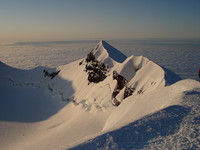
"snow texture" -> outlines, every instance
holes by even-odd
[[[165,67],[161,67],[156,63],[143,56],[131,56],[127,57],[111,45],[104,41],[100,41],[95,48],[90,51],[94,54],[96,60],[106,64],[109,68],[105,79],[97,83],[92,83],[88,81],[88,73],[85,69],[87,64],[86,57],[80,59],[54,68],[44,67],[38,67],[28,70],[14,68],[2,62],[0,64],[0,149],[13,150],[11,149],[22,150],[30,149],[28,150],[79,149],[199,149],[200,142],[199,133],[199,115],[200,85],[199,81],[188,79],[183,80],[177,75]],[[124,97],[124,93],[127,87],[134,91],[128,97]],[[117,72],[121,77],[117,80],[113,78],[113,72]],[[120,79],[125,79],[125,85],[121,88],[118,87],[121,81]],[[45,76],[44,68],[49,75],[56,73],[56,77]],[[119,106],[115,106],[115,101],[119,101]],[[113,92],[117,92],[117,96],[113,96]]]

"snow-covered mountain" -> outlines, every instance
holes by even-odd
[[[70,64],[58,67],[57,70],[60,70],[59,76],[70,81],[71,81],[75,91],[73,95],[66,95],[71,97],[77,102],[84,100],[90,107],[94,105],[98,105],[98,107],[108,107],[114,99],[120,102],[124,100],[125,92],[127,89],[130,95],[135,95],[149,92],[154,90],[159,87],[164,87],[168,82],[172,83],[180,80],[180,77],[164,69],[155,63],[146,58],[142,56],[131,56],[128,58],[119,51],[114,48],[104,41],[100,41],[97,46],[93,49],[89,55],[81,61],[79,60]],[[89,76],[93,75],[90,82]],[[102,78],[100,82],[98,78]],[[92,57],[92,60],[89,58]]]
[[[200,82],[193,80],[181,80],[180,77],[169,70],[142,56],[133,56],[127,57],[115,48],[104,41],[100,41],[94,49],[84,58],[56,68],[50,68],[40,67],[30,70],[22,70],[10,67],[3,63],[0,63],[0,145],[0,149],[34,149],[40,150],[51,149],[98,149],[143,149],[141,148],[153,149],[159,145],[161,148],[168,148],[165,142],[172,138],[172,144],[178,144],[184,148],[196,148],[199,144],[198,137],[192,135],[197,135],[199,116],[198,110],[200,94]],[[173,143],[177,137],[181,138],[185,133],[189,125],[192,126],[187,130],[188,134],[188,144],[183,145],[184,141],[180,140]],[[192,125],[184,122],[189,121],[193,121]]]

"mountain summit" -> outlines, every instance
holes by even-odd
[[[122,63],[127,57],[122,53],[120,51],[113,47],[109,44],[106,42],[102,40],[97,44],[97,45],[92,51],[92,52],[95,56],[97,60],[103,62],[107,64],[111,67],[112,67],[117,63]]]
[[[127,57],[122,53],[118,50],[106,42],[107,41],[101,40],[97,46],[100,48],[98,49],[102,48],[107,51],[108,55],[114,60],[117,62],[122,63]]]
[[[80,81],[75,84],[74,83],[75,92],[73,95],[74,99],[78,102],[84,99],[89,102],[92,107],[96,103],[102,104],[97,107],[102,107],[110,105],[112,101],[116,105],[118,105],[129,96],[134,95],[140,94],[147,93],[156,89],[160,87],[164,87],[170,78],[166,78],[166,74],[169,74],[164,69],[152,61],[142,56],[133,56],[127,57],[118,50],[110,45],[104,41],[100,41],[94,49],[92,49],[85,59],[81,60],[79,64],[79,68],[76,68],[73,72],[79,73],[79,77],[78,75],[70,76],[66,75],[68,79],[75,83],[75,80]],[[172,78],[174,83],[179,80],[178,76],[174,74]],[[63,71],[68,69],[69,64],[64,67],[59,67],[59,70]],[[103,97],[99,97],[96,95],[104,95]],[[64,75],[62,78],[66,78]],[[71,78],[75,76],[77,78]],[[79,88],[83,86],[85,88]]]
[[[13,150],[38,150],[61,149],[63,150],[72,148],[77,149],[140,149],[144,148],[149,149],[175,149],[186,149],[198,149],[199,144],[198,131],[199,106],[200,82],[188,79],[179,81],[179,77],[169,70],[142,56],[131,56],[127,57],[115,48],[104,41],[100,41],[84,58],[56,68],[52,68],[38,67],[31,70],[22,70],[10,67],[0,62],[0,132],[0,149]]]

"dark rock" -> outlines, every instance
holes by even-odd
[[[83,64],[83,59],[80,63],[79,61],[79,66]]]
[[[114,104],[112,105],[118,106],[122,103],[116,99],[116,97],[119,93],[125,86],[127,84],[127,80],[122,76],[120,75],[115,71],[113,71],[113,79],[116,80],[117,80],[117,85],[114,91],[113,90],[112,97],[114,98],[113,102]],[[129,92],[126,92],[126,96],[128,93]]]
[[[113,79],[116,80],[117,80],[117,89],[123,89],[126,84],[127,84],[127,80],[122,76],[120,75],[115,71],[113,71]]]
[[[102,62],[98,62],[100,61],[96,60],[94,55],[91,51],[87,56],[85,60],[87,64],[85,66],[85,71],[88,72],[88,80],[91,84],[91,82],[96,83],[98,83],[102,81],[107,77],[106,75],[108,71],[108,65],[107,65]]]
[[[116,80],[117,80],[117,86],[115,90],[113,92],[113,97],[115,98],[118,94],[125,86],[127,84],[127,80],[122,76],[120,75],[115,71],[113,71],[113,79]]]
[[[56,76],[57,76],[60,71],[60,70],[55,72],[49,73],[47,73],[49,72],[44,69],[43,71],[44,75],[44,77],[50,77],[52,79]]]
[[[115,98],[114,97],[113,104],[114,106],[118,106],[122,103],[119,101]]]
[[[139,94],[143,94],[144,91],[141,89],[136,93]]]
[[[93,53],[91,52],[87,55],[86,60],[86,62],[90,62],[95,60],[95,57]]]
[[[123,97],[124,99],[130,96],[131,96],[135,89],[134,88],[126,87],[124,91],[124,96]]]

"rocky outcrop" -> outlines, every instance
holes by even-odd
[[[88,78],[87,78],[90,84],[91,83],[98,83],[104,80],[107,76],[106,74],[108,73],[109,69],[108,65],[102,62],[97,60],[94,55],[93,52],[90,52],[87,56],[84,61],[85,61],[84,66],[85,64],[85,71],[87,72]],[[83,61],[78,64],[80,65],[84,64],[83,63]]]

